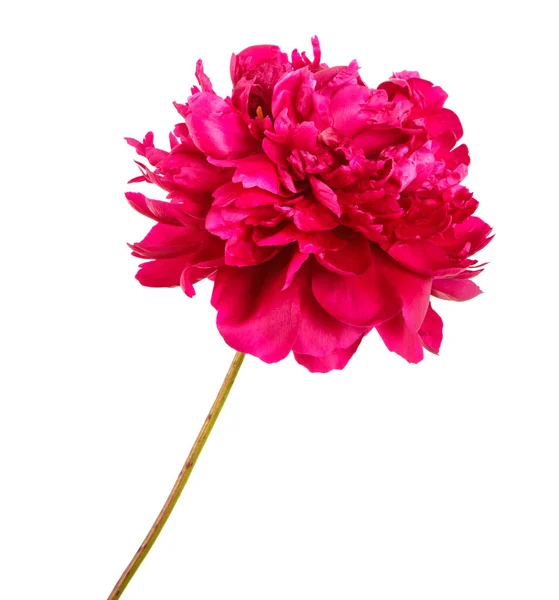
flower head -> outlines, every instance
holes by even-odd
[[[186,103],[175,105],[183,119],[170,135],[170,152],[155,148],[151,132],[142,141],[127,140],[152,167],[140,162],[141,175],[133,180],[154,183],[167,192],[167,201],[154,200],[134,191],[126,195],[133,208],[158,222],[141,242],[131,245],[134,255],[144,259],[136,278],[144,285],[156,287],[180,286],[188,296],[194,296],[194,284],[207,277],[214,281],[212,304],[217,310],[217,326],[225,341],[235,349],[275,363],[293,352],[296,360],[313,372],[344,368],[365,335],[375,328],[388,348],[411,362],[420,362],[424,349],[437,354],[442,340],[442,321],[429,302],[432,296],[458,302],[476,297],[481,291],[471,279],[482,269],[472,257],[490,241],[491,228],[474,215],[478,203],[462,184],[470,159],[465,145],[455,146],[463,131],[457,115],[443,106],[448,95],[415,72],[399,72],[375,88],[369,88],[359,77],[357,62],[330,68],[321,62],[319,40],[313,39],[314,60],[294,50],[291,60],[276,46],[252,46],[231,58],[232,94],[224,99],[216,94],[199,61],[195,72],[199,83]]]

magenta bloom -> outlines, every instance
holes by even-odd
[[[170,135],[170,152],[155,148],[151,132],[142,141],[127,140],[154,168],[138,163],[143,174],[131,181],[152,182],[167,192],[168,201],[154,200],[134,191],[126,194],[128,201],[138,211],[158,222],[141,242],[132,245],[133,255],[145,259],[136,277],[143,285],[155,287],[180,286],[189,297],[195,295],[193,285],[205,277],[214,281],[212,304],[217,310],[217,327],[227,343],[238,351],[252,354],[271,364],[293,353],[296,360],[313,372],[344,368],[365,335],[375,328],[388,348],[414,364],[423,358],[423,349],[437,353],[442,340],[442,320],[431,306],[430,297],[461,301],[476,297],[481,291],[471,279],[482,270],[472,256],[490,241],[490,226],[473,214],[479,204],[462,184],[470,159],[465,145],[455,146],[463,131],[458,117],[444,106],[446,93],[414,72],[401,72],[371,89],[359,77],[357,61],[332,69],[320,61],[319,40],[313,39],[314,61],[294,50],[291,60],[277,46],[254,46],[231,58],[232,94],[224,99],[216,94],[199,61],[195,72],[199,83],[185,105],[175,104],[183,119]]]

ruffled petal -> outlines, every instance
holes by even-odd
[[[141,263],[135,278],[143,285],[149,287],[175,287],[180,285],[181,274],[188,264],[188,259],[182,255],[174,258],[153,260],[148,262]]]
[[[186,117],[186,123],[192,139],[198,149],[207,156],[214,158],[240,158],[258,150],[257,141],[253,138],[246,124],[240,114],[224,100],[209,92],[202,92],[191,97],[188,103],[190,111]]]
[[[338,218],[341,214],[341,211],[337,197],[334,191],[330,187],[320,180],[311,175],[310,180],[311,187],[316,198],[321,204],[333,212]]]
[[[460,302],[472,299],[483,293],[481,289],[473,281],[466,279],[439,279],[435,278],[433,282],[432,291],[433,296],[446,300],[451,300]]]
[[[424,116],[423,119],[424,124],[430,136],[435,138],[448,131],[452,133],[456,141],[460,139],[463,135],[463,129],[460,121],[457,115],[449,109],[443,108],[434,114]]]
[[[277,227],[255,229],[253,237],[256,244],[260,246],[267,246],[286,245],[294,242],[298,243],[300,251],[304,253],[322,253],[329,250],[337,250],[345,246],[347,242],[332,232],[328,231],[313,231],[307,232],[298,230],[293,224],[282,224]]]
[[[443,323],[441,318],[432,307],[430,304],[422,325],[418,332],[422,342],[423,347],[434,354],[438,354],[442,340],[443,334]]]
[[[340,348],[335,350],[329,355],[321,357],[317,357],[294,352],[294,357],[297,362],[307,368],[310,372],[321,373],[325,373],[334,370],[341,370],[345,367],[361,343],[362,336],[356,342],[346,349]]]
[[[347,241],[347,245],[340,249],[335,251],[328,251],[322,254],[317,255],[317,261],[325,268],[344,276],[362,275],[371,267],[373,259],[370,247],[370,242],[362,236],[358,235]]]
[[[154,143],[154,134],[150,131],[145,135],[143,142],[140,142],[132,138],[125,138],[126,142],[130,145],[135,148],[138,154],[146,158],[152,166],[156,165],[170,153],[170,152],[155,148]]]
[[[432,278],[419,275],[401,267],[396,262],[389,259],[385,263],[386,267],[390,269],[390,273],[387,277],[402,302],[402,315],[407,327],[413,332],[417,332],[421,325],[425,317],[429,304],[430,296],[432,285]]]
[[[283,289],[285,281],[285,258],[279,257],[263,265],[242,268],[224,267],[218,270],[212,296],[212,305],[218,310],[217,327],[227,344],[238,351],[251,354],[268,363],[276,362],[286,357],[292,349],[297,336],[301,315],[301,279],[297,277],[287,289]]]
[[[386,277],[386,272],[382,258],[378,252],[371,253],[371,267],[361,275],[353,276],[344,276],[316,264],[312,274],[312,287],[314,295],[321,306],[333,317],[346,324],[363,327],[372,327],[385,321],[400,313],[402,308],[402,300],[397,294]]]
[[[142,258],[171,258],[188,254],[202,247],[208,234],[204,229],[201,229],[195,224],[189,227],[177,226],[158,223],[153,227],[142,241],[134,244],[128,244],[133,251],[133,255]]]
[[[233,54],[230,63],[230,72],[232,83],[235,85],[242,77],[248,77],[257,78],[269,73],[266,71],[286,71],[291,69],[287,54],[283,53],[279,47],[275,45],[257,45],[246,48],[238,54]],[[264,66],[264,73],[258,71],[259,66]]]
[[[475,261],[457,258],[453,258],[446,250],[427,241],[419,240],[413,241],[397,242],[388,249],[388,253],[398,262],[412,271],[429,276],[435,276],[454,268],[457,273],[472,265]]]
[[[304,284],[301,301],[301,319],[297,336],[293,348],[293,352],[314,356],[326,356],[338,349],[346,348],[352,345],[369,329],[361,327],[355,327],[341,322],[329,315],[316,301],[309,286]]]
[[[191,152],[184,152],[179,149],[170,154],[159,163],[155,178],[153,182],[168,190],[179,189],[191,193],[205,194],[210,193],[217,187],[229,180],[231,175],[231,170],[211,165],[202,154]]]
[[[128,201],[133,208],[143,215],[162,223],[170,225],[180,226],[186,224],[190,219],[189,215],[184,212],[181,204],[160,201],[147,198],[144,194],[132,192],[127,192],[125,195]]]
[[[230,235],[226,243],[224,260],[226,265],[242,267],[247,267],[263,263],[268,261],[279,253],[282,249],[271,247],[260,247],[253,243],[252,236],[252,228],[248,227],[239,227],[235,232]]]
[[[319,231],[332,230],[338,226],[339,221],[333,213],[313,198],[303,198],[296,203],[293,207],[289,209],[289,213],[296,227],[302,231]]]
[[[276,166],[265,154],[255,154],[244,158],[230,161],[211,161],[224,166],[237,167],[232,179],[233,183],[240,183],[246,188],[251,188],[256,187],[274,194],[279,194],[280,182]]]
[[[199,84],[203,92],[206,92],[210,93],[215,94],[209,77],[205,74],[203,66],[203,62],[200,58],[196,64],[195,74]]]
[[[195,294],[194,284],[206,278],[216,271],[214,269],[208,268],[188,267],[182,271],[180,278],[180,286],[184,293],[189,297],[193,297]]]
[[[389,350],[398,354],[411,363],[419,363],[423,358],[423,350],[422,339],[420,335],[409,330],[401,314],[377,326],[377,329],[384,343]]]
[[[295,276],[306,261],[309,257],[309,254],[300,252],[296,247],[293,253],[287,267],[286,271],[286,275],[284,287],[281,289],[285,289],[291,285]]]

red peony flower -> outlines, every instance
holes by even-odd
[[[155,287],[180,286],[188,296],[194,296],[194,284],[206,277],[214,281],[212,304],[217,310],[217,326],[225,341],[237,351],[252,354],[271,364],[293,352],[296,360],[313,372],[344,368],[365,335],[375,328],[388,348],[414,363],[423,359],[423,348],[437,354],[442,340],[442,320],[430,304],[430,296],[458,302],[476,297],[481,291],[471,279],[483,269],[472,256],[490,242],[490,226],[473,214],[479,204],[462,184],[470,159],[465,145],[455,146],[463,131],[458,117],[444,106],[446,92],[412,72],[397,73],[376,88],[369,88],[359,77],[357,61],[332,69],[320,61],[319,40],[313,39],[314,60],[294,50],[291,60],[275,46],[253,46],[231,57],[232,95],[224,99],[216,94],[199,61],[195,72],[201,89],[194,87],[186,105],[175,104],[183,119],[170,135],[170,151],[155,149],[152,132],[142,142],[127,139],[154,169],[138,162],[142,175],[132,180],[153,183],[165,190],[169,201],[151,199],[138,192],[125,194],[134,209],[158,222],[141,242],[131,245],[133,255],[145,259],[136,277],[143,285]]]

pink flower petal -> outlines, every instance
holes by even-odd
[[[159,163],[159,170],[165,173],[163,181],[167,186],[161,185],[165,188],[179,189],[189,193],[205,194],[211,192],[217,187],[230,179],[230,170],[211,165],[204,156],[198,153],[184,152],[176,150]]]
[[[434,86],[431,82],[420,78],[417,73],[408,72],[406,78],[411,90],[420,101],[422,105],[423,110],[427,109],[431,112],[437,111],[441,109],[448,97],[448,94],[438,86]]]
[[[294,352],[315,356],[327,356],[337,349],[350,347],[369,329],[361,327],[355,327],[341,322],[329,315],[316,301],[309,286],[305,285],[302,292],[301,307],[301,319],[297,337],[293,346]]]
[[[188,264],[188,257],[180,256],[175,258],[163,259],[154,260],[140,264],[139,269],[136,275],[136,279],[143,285],[149,287],[175,287],[180,285],[181,274]]]
[[[179,226],[186,225],[191,221],[190,216],[185,212],[181,203],[174,203],[155,200],[148,198],[141,193],[127,192],[125,195],[130,205],[143,215],[156,220],[161,223]]]
[[[289,164],[287,159],[290,153],[290,151],[286,145],[282,145],[267,138],[264,138],[262,142],[262,148],[265,153],[268,157],[271,160],[277,165],[284,168],[287,168]]]
[[[134,244],[128,244],[133,251],[133,255],[142,258],[171,258],[191,253],[203,245],[205,238],[209,234],[203,229],[199,229],[196,225],[189,227],[177,226],[158,223],[153,227],[142,241]]]
[[[297,228],[303,231],[308,231],[331,230],[337,227],[339,222],[335,215],[312,197],[301,198],[292,208],[292,215],[293,221]]]
[[[316,83],[316,89],[323,95],[330,97],[342,87],[350,85],[360,85],[365,87],[359,75],[359,67],[356,60],[352,60],[347,66],[339,66],[321,70],[314,75]]]
[[[213,158],[237,158],[249,155],[258,149],[257,141],[253,138],[241,115],[228,103],[214,94],[206,92],[202,92],[191,97],[188,103],[190,111],[186,118],[186,123],[192,139],[198,149],[206,155]]]
[[[316,256],[318,262],[327,269],[344,276],[361,275],[367,271],[372,265],[372,256],[370,246],[370,242],[362,236],[358,235],[348,240],[347,246],[335,251],[328,251],[322,254]]]
[[[442,340],[443,332],[443,323],[441,318],[434,310],[430,304],[424,320],[424,321],[418,333],[421,339],[423,347],[434,354],[438,354]]]
[[[310,180],[311,187],[315,196],[319,202],[334,213],[338,218],[341,214],[341,211],[336,194],[329,186],[315,177],[311,175]]]
[[[283,290],[289,287],[293,281],[295,276],[299,270],[309,257],[309,254],[301,252],[296,248],[293,253],[287,268],[286,273],[286,278],[285,283],[282,289]]]
[[[272,247],[260,247],[253,243],[252,236],[252,228],[246,227],[239,227],[237,231],[230,236],[227,241],[225,247],[225,264],[230,266],[247,267],[259,264],[264,263],[277,255],[280,249]]]
[[[200,58],[196,64],[196,69],[195,74],[199,84],[200,84],[202,91],[210,93],[215,94],[209,77],[205,74],[203,66],[203,62]]]
[[[433,280],[432,295],[445,300],[464,301],[472,299],[481,294],[482,290],[475,283],[468,279],[440,279],[436,278]]]
[[[143,142],[140,142],[132,138],[125,138],[128,144],[135,148],[138,154],[146,158],[152,166],[156,166],[159,162],[167,156],[170,152],[155,148],[154,143],[154,135],[152,132],[148,132],[144,138]]]
[[[272,67],[276,66],[286,70],[291,69],[287,55],[276,45],[256,45],[245,49],[237,55],[233,54],[231,58],[230,67],[230,71],[231,79],[234,85],[243,77],[250,76],[256,72],[259,66]]]
[[[300,251],[304,253],[320,253],[330,250],[336,250],[345,246],[347,242],[330,231],[301,231],[292,224],[281,224],[277,227],[273,228],[261,228],[255,229],[253,237],[256,244],[260,246],[280,246],[289,244],[294,242],[298,242]]]
[[[361,275],[355,276],[344,276],[316,264],[312,276],[312,287],[314,295],[319,303],[328,313],[341,322],[351,325],[365,327],[372,327],[395,316],[401,312],[402,301],[391,286],[390,281],[386,279],[382,263],[377,254],[371,254],[371,267]]]
[[[277,195],[279,191],[280,182],[276,166],[263,154],[256,154],[245,158],[236,160],[235,164],[237,168],[232,180],[234,182],[240,182],[246,188],[257,187]]]
[[[427,241],[420,240],[414,241],[397,242],[388,249],[388,253],[397,261],[404,266],[411,270],[421,274],[435,276],[448,269],[456,268],[458,272],[470,265],[464,265],[462,269],[461,261],[454,259],[442,248],[434,245]]]
[[[331,102],[331,108],[333,116],[333,128],[343,136],[352,137],[362,130],[368,124],[367,115],[362,109],[367,103],[372,96],[377,102],[376,106],[380,109],[387,101],[387,97],[386,92],[376,93],[364,86],[356,85],[348,85],[340,88],[333,96]]]
[[[378,331],[387,348],[391,351],[397,353],[411,363],[419,363],[423,358],[423,351],[422,340],[419,334],[411,332],[406,325],[401,313],[395,317],[377,326]]]
[[[180,277],[180,286],[184,293],[189,297],[193,297],[195,294],[194,284],[206,278],[210,275],[215,272],[215,269],[203,269],[196,267],[188,267],[183,270]]]
[[[286,357],[291,350],[297,336],[301,315],[301,289],[297,276],[290,287],[283,289],[285,279],[285,260],[279,257],[265,264],[253,267],[224,267],[218,270],[212,296],[212,305],[218,310],[217,327],[227,344],[238,351],[251,354],[268,363],[276,362]]]
[[[390,275],[386,276],[402,301],[402,315],[407,327],[413,332],[417,332],[421,325],[425,317],[429,304],[432,285],[432,278],[419,275],[401,267],[394,261],[386,260],[386,268],[390,268]]]
[[[340,348],[335,350],[329,355],[322,357],[317,357],[294,352],[294,357],[297,362],[307,368],[310,372],[321,373],[325,373],[334,370],[340,370],[345,367],[361,343],[362,336],[352,345],[346,349]]]
[[[444,108],[433,114],[423,117],[424,124],[430,136],[435,138],[443,134],[444,132],[449,131],[454,135],[456,141],[460,139],[463,135],[463,129],[460,121],[457,115],[449,109]]]

